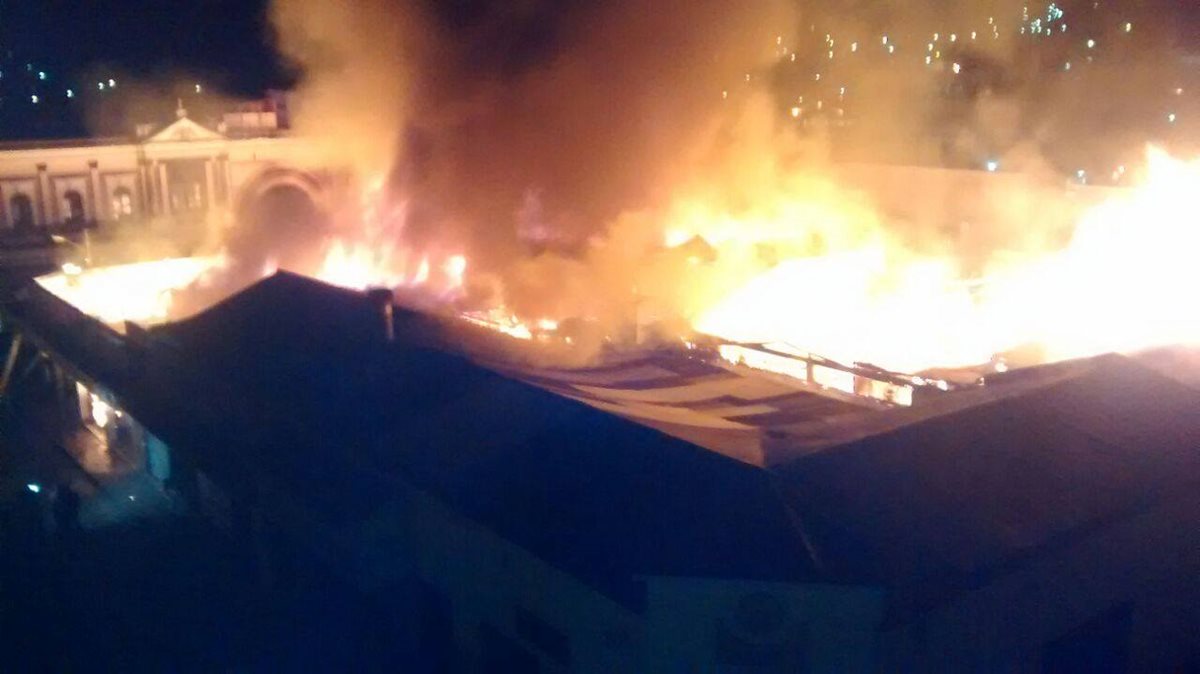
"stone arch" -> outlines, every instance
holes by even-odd
[[[329,212],[326,182],[313,173],[284,166],[272,166],[260,172],[237,188],[233,202],[233,212],[239,223],[247,221],[258,202],[270,193],[289,188],[306,195],[318,212],[325,213]]]
[[[242,185],[236,194],[233,204],[235,223],[232,249],[235,255],[252,264],[269,261],[283,268],[303,270],[311,265],[330,226],[328,191],[325,182],[315,174],[286,167],[277,166],[266,169]]]

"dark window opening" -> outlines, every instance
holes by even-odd
[[[519,637],[530,644],[535,646],[558,663],[565,665],[570,665],[570,647],[568,637],[560,631],[548,624],[530,611],[523,609],[518,609],[516,614],[515,625],[516,632]]]
[[[1088,672],[1100,674],[1127,672],[1132,608],[1126,604],[1115,607],[1092,619],[1065,635],[1047,644],[1042,651],[1042,671],[1048,674],[1071,672]]]
[[[133,196],[131,190],[126,187],[119,187],[112,193],[111,206],[112,216],[114,220],[120,220],[131,217],[134,215]]]
[[[74,190],[65,192],[62,199],[63,219],[65,222],[72,223],[82,222],[86,216],[83,199],[80,193]]]
[[[11,221],[14,229],[18,231],[28,231],[33,229],[34,225],[34,219],[32,201],[27,195],[18,193],[11,197],[9,204]]]
[[[540,674],[540,664],[536,656],[525,649],[515,640],[508,637],[489,624],[484,623],[480,625],[480,653],[481,659],[479,671],[485,674]]]
[[[454,645],[452,610],[450,602],[437,588],[427,582],[420,582],[418,588],[418,608],[419,614],[418,633],[418,662],[431,674],[449,674],[453,663]]]

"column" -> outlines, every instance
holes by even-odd
[[[218,171],[217,178],[218,183],[221,187],[221,195],[220,204],[227,209],[231,206],[231,194],[229,180],[229,173],[228,154],[224,153],[218,156],[218,162],[217,167]]]
[[[206,188],[205,203],[206,211],[210,213],[215,212],[216,208],[215,175],[215,158],[210,157],[206,159],[204,164],[205,170]]]
[[[37,179],[35,187],[35,215],[38,225],[46,227],[50,224],[49,217],[53,210],[47,208],[47,202],[50,192],[49,178],[47,174],[47,166],[44,162],[36,164],[37,172]]]
[[[164,162],[157,162],[158,176],[158,199],[160,206],[160,214],[164,215],[168,215],[171,209],[167,167]]]
[[[98,168],[98,160],[91,160],[88,162],[90,178],[87,191],[91,218],[94,222],[109,219],[105,217],[106,213],[104,206],[107,201],[103,193]]]
[[[234,195],[232,173],[229,155],[225,155],[223,164],[224,164],[225,199],[227,205],[231,210],[234,206]]]
[[[156,185],[157,183],[157,161],[150,160],[143,163],[143,184],[144,190],[142,196],[145,212],[149,216],[154,216],[158,214],[158,205]]]

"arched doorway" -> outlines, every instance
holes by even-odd
[[[329,224],[329,217],[314,199],[312,192],[293,182],[280,182],[263,188],[242,200],[237,215],[237,235],[234,242],[234,254],[250,262],[269,261],[280,267],[305,272],[315,265],[320,253],[320,245]]]
[[[34,226],[34,215],[32,201],[28,196],[22,193],[17,193],[12,196],[9,201],[9,216],[13,229],[19,232],[27,232],[33,230]]]
[[[75,190],[69,190],[63,194],[62,201],[62,218],[65,223],[80,223],[84,221],[86,217],[83,198],[81,194]]]

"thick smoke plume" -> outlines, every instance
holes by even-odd
[[[389,170],[393,188],[412,204],[410,235],[416,239],[462,236],[476,256],[496,251],[499,260],[514,252],[519,239],[564,245],[581,244],[625,210],[654,202],[692,161],[697,139],[707,135],[722,106],[721,89],[771,64],[776,35],[789,32],[795,22],[786,3],[774,1],[731,13],[728,3],[709,0],[653,3],[495,2],[424,4],[380,1],[348,4],[313,0],[278,0],[275,8],[281,43],[308,73],[297,105],[301,127],[336,142],[343,163]]]
[[[1017,30],[1023,3],[1006,0],[965,4],[942,1],[802,4],[780,0],[736,4],[715,0],[577,2],[569,0],[410,2],[389,1],[275,0],[273,11],[280,46],[306,73],[295,106],[298,129],[320,140],[330,163],[354,168],[364,181],[383,177],[394,201],[403,204],[405,246],[465,253],[474,281],[523,316],[589,316],[613,325],[641,313],[688,316],[696,300],[735,285],[783,257],[813,255],[882,245],[893,251],[953,253],[972,274],[986,268],[991,247],[1049,247],[1067,235],[1074,210],[1059,199],[1065,162],[1141,154],[1143,138],[1086,143],[1089,151],[1046,156],[1049,149],[1076,149],[1072,129],[1103,135],[1104,119],[1121,126],[1118,112],[1086,127],[1072,119],[1091,91],[1116,90],[1114,82],[1157,55],[1140,36],[1154,34],[1145,7],[1130,15],[1140,31],[1104,66],[1104,59],[1069,87],[1046,87],[1044,73],[1064,68],[1053,51],[1033,52]],[[919,216],[899,215],[861,195],[831,160],[982,167],[986,159],[1023,172],[1019,199],[990,199],[988,216],[1007,221],[994,235],[964,237],[960,222],[940,204]],[[1074,25],[1087,29],[1088,3],[1064,2]],[[663,250],[663,240],[682,241],[696,234],[705,241]],[[876,55],[850,62],[847,42],[858,48]],[[1116,25],[1095,33],[1116,42]],[[1167,91],[1161,76],[1142,86]],[[485,271],[498,283],[479,284]],[[964,239],[982,251],[962,251]]]

